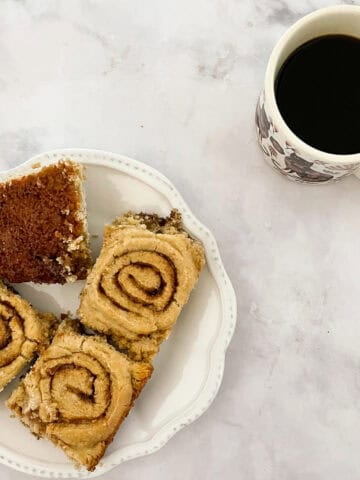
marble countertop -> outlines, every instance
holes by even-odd
[[[360,475],[360,309],[358,303],[360,296],[360,181],[352,177],[336,185],[316,187],[293,184],[270,170],[256,145],[253,121],[255,104],[262,85],[267,59],[274,43],[290,24],[311,10],[333,3],[322,0],[155,0],[146,2],[139,0],[63,0],[1,0],[0,9],[0,169],[11,167],[44,150],[66,147],[98,148],[125,154],[158,168],[177,185],[197,217],[214,232],[238,297],[238,326],[228,352],[223,385],[213,405],[199,420],[176,435],[165,447],[153,455],[125,463],[102,478],[176,480],[191,479],[288,480],[358,480]],[[1,480],[24,480],[29,477],[0,466]]]

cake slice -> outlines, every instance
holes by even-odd
[[[105,228],[103,247],[82,291],[78,314],[82,323],[88,327],[112,336],[119,347],[125,351],[133,359],[151,361],[152,357],[158,352],[161,342],[167,338],[182,308],[188,300],[190,294],[197,281],[205,261],[204,250],[200,242],[190,237],[183,227],[181,216],[177,210],[173,210],[168,218],[163,218],[156,215],[126,213]]]
[[[83,465],[90,471],[94,470],[120,425],[129,412],[133,404],[152,372],[151,364],[133,362],[109,344],[104,337],[84,335],[78,322],[66,318],[61,324],[49,348],[43,353],[23,380],[10,396],[7,405],[38,438],[45,437],[61,448],[78,465]]]
[[[64,160],[24,176],[12,178],[0,184],[0,277],[14,283],[31,281],[41,283],[64,283],[86,278],[91,262],[86,220],[85,203],[82,189],[83,175],[83,166],[68,160]]]
[[[49,340],[57,323],[55,316],[49,313],[41,313],[35,310],[29,303],[0,282],[0,392],[18,374],[22,371],[25,366],[38,354],[42,352],[49,344]]]

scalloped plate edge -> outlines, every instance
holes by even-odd
[[[219,290],[222,306],[222,318],[221,327],[210,353],[210,367],[207,379],[203,388],[191,406],[170,420],[164,425],[150,439],[123,448],[121,452],[115,451],[108,456],[105,464],[99,465],[95,472],[91,473],[84,470],[75,470],[70,463],[68,468],[53,468],[33,463],[32,459],[16,453],[4,447],[0,447],[0,463],[22,472],[46,478],[94,478],[108,472],[125,461],[156,452],[170,440],[179,430],[195,421],[207,410],[215,398],[222,382],[226,351],[235,330],[237,314],[237,308],[235,292],[222,262],[217,244],[213,235],[194,215],[180,194],[174,186],[165,176],[155,169],[138,161],[125,156],[101,150],[72,148],[48,151],[37,155],[15,168],[0,173],[1,180],[36,171],[47,165],[67,157],[79,162],[110,167],[139,179],[163,194],[172,206],[178,208],[182,214],[185,227],[193,234],[203,242],[206,252],[207,264]]]

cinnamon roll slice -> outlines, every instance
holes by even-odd
[[[56,317],[49,313],[41,313],[37,311],[24,299],[0,282],[0,391],[23,370],[24,367],[39,353],[48,345],[53,329],[56,323]]]
[[[47,438],[60,447],[76,464],[85,466],[89,471],[94,470],[120,425],[129,412],[136,398],[151,375],[153,367],[149,364],[134,362],[108,344],[105,338],[97,335],[91,336],[82,333],[78,322],[66,318],[61,324],[50,346],[40,357],[26,376],[7,401],[7,405],[36,436]]]
[[[86,285],[82,293],[78,314],[82,323],[88,327],[113,336],[120,348],[124,349],[132,359],[150,361],[158,351],[161,342],[167,338],[182,308],[186,303],[200,273],[205,261],[203,246],[187,234],[183,228],[180,212],[173,210],[167,219],[154,215],[128,213],[118,218],[110,225],[105,228],[103,247],[94,267],[88,277]]]

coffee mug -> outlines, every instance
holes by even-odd
[[[310,146],[294,134],[284,121],[277,105],[275,95],[275,81],[280,68],[292,52],[309,40],[325,35],[334,34],[342,34],[360,38],[360,6],[348,5],[339,5],[318,10],[304,17],[294,24],[280,39],[271,53],[266,72],[264,89],[259,98],[256,110],[256,130],[260,146],[268,163],[281,174],[296,182],[317,184],[334,182],[349,175],[354,174],[360,178],[360,153],[344,155],[327,153]]]

